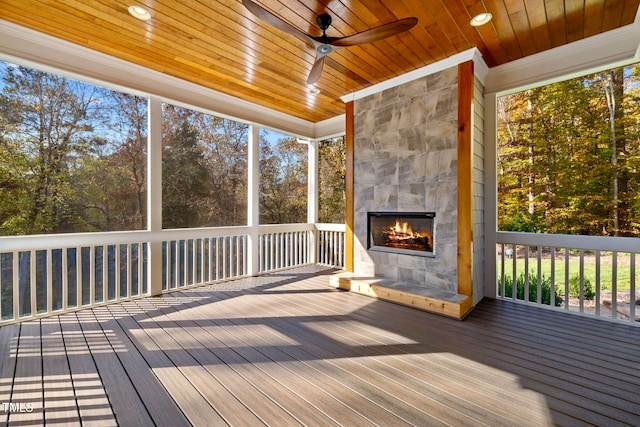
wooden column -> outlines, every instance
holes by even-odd
[[[473,60],[458,65],[458,174],[457,178],[458,184],[458,213],[457,217],[458,227],[457,239],[458,293],[472,297],[473,288],[472,284],[473,228],[473,195],[472,191],[473,169],[473,113],[474,77]]]
[[[345,148],[346,157],[345,190],[346,205],[345,212],[345,222],[346,226],[345,241],[345,270],[349,272],[354,272],[354,101],[346,102]]]

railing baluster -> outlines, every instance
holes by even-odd
[[[209,272],[208,281],[211,282],[215,281],[214,275],[213,274],[213,270],[215,266],[214,261],[213,238],[208,238],[208,245],[209,249],[208,253],[209,265]]]
[[[549,247],[550,257],[550,301],[549,303],[550,307],[555,307],[556,301],[555,275],[555,247]]]
[[[126,277],[127,281],[126,288],[126,298],[132,298],[132,291],[133,287],[132,283],[133,279],[133,263],[132,244],[127,244],[126,247],[126,257],[125,255],[127,265],[126,272]]]
[[[62,257],[61,262],[62,275],[61,279],[62,293],[61,297],[62,299],[62,310],[66,312],[68,309],[68,303],[69,279],[68,281],[69,272],[68,249],[62,249],[61,256]]]
[[[524,253],[524,291],[523,298],[525,302],[529,302],[529,250],[529,246],[525,244]]]
[[[512,300],[515,301],[517,300],[517,266],[516,262],[517,258],[517,245],[513,244],[513,248],[512,249],[513,253],[512,262]]]
[[[612,318],[616,319],[618,317],[617,314],[617,263],[618,260],[617,251],[613,251],[612,254],[612,300],[611,304]]]
[[[121,264],[121,250],[120,245],[114,245],[114,261],[115,265],[114,270],[114,300],[119,301],[121,298],[121,277],[120,272],[122,267]]]
[[[19,281],[19,251],[13,251],[13,277],[12,281],[13,289],[13,319],[18,320],[20,317],[20,304]]]
[[[565,267],[564,274],[565,272],[564,291],[564,307],[566,310],[570,310],[569,289],[569,248],[565,247],[564,249],[565,253]]]
[[[584,249],[580,249],[579,254],[579,309],[580,313],[584,313],[584,256]]]
[[[30,262],[29,266],[30,272],[29,276],[30,282],[29,281],[30,293],[30,317],[34,317],[37,312],[37,293],[36,268],[36,257],[37,251],[33,250],[30,252],[30,256],[29,260]]]
[[[601,251],[596,249],[595,254],[595,284],[596,288],[595,293],[596,291],[595,300],[595,312],[596,316],[600,316],[601,292]]]
[[[536,302],[539,306],[542,302],[542,258],[541,256],[543,248],[541,246],[537,246],[537,285]]]
[[[51,313],[53,310],[53,256],[52,249],[48,248],[45,252],[46,284],[46,312]]]
[[[231,251],[230,237],[227,235],[224,239],[224,243],[223,270],[223,277],[225,280],[229,278],[231,274],[230,269],[230,261],[229,259]]]
[[[500,279],[498,291],[498,295],[504,298],[506,296],[505,293],[506,284],[505,283],[505,245],[500,243]]]
[[[82,247],[76,247],[76,258],[77,280],[77,302],[76,300],[77,307],[82,307],[84,298],[84,288],[83,276],[82,253]]]
[[[629,305],[630,322],[633,324],[635,321],[636,296],[635,287],[635,253],[631,253],[630,256],[630,301],[629,299],[630,307]]]
[[[241,275],[241,271],[240,269],[242,265],[241,261],[241,250],[242,246],[240,243],[241,236],[237,236],[235,237],[236,243],[236,276],[240,276]]]
[[[103,292],[102,303],[106,303],[108,300],[108,274],[109,270],[108,255],[108,250],[109,246],[104,244],[102,252],[102,290]]]

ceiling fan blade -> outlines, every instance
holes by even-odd
[[[402,19],[386,24],[349,36],[339,38],[330,42],[331,46],[342,47],[352,46],[376,41],[401,33],[410,29],[416,25],[418,21],[418,19],[414,17]]]
[[[315,47],[312,39],[307,35],[262,7],[250,0],[242,0],[242,4],[254,15],[258,18],[272,26],[298,38],[307,44],[311,48]]]
[[[312,68],[307,80],[307,85],[312,85],[316,83],[320,76],[322,72],[324,60],[324,55],[316,58],[316,60]]]

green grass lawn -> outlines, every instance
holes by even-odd
[[[631,276],[631,270],[630,253],[619,253],[617,257],[617,291],[630,290]],[[613,255],[608,252],[600,255],[600,290],[612,290]],[[555,285],[560,294],[564,294],[565,270],[565,258],[564,253],[556,254],[555,265]],[[585,280],[589,280],[594,290],[596,289],[596,257],[592,254],[584,254],[584,274]],[[580,274],[580,256],[571,252],[569,259],[569,279]],[[541,270],[543,277],[551,278],[551,254],[545,253],[541,258]],[[529,253],[528,267],[530,274],[537,275],[538,261],[536,253]],[[505,258],[505,277],[511,277],[513,273],[513,265],[514,259]],[[523,273],[525,268],[525,259],[519,255],[516,261],[516,275]],[[501,276],[501,260],[498,256],[497,265],[498,281]],[[638,272],[636,268],[636,289],[638,286]]]

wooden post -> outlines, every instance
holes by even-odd
[[[473,275],[472,270],[473,240],[472,230],[473,212],[472,176],[473,146],[473,113],[474,77],[473,60],[458,65],[458,174],[457,178],[458,188],[458,213],[457,217],[458,227],[457,239],[458,293],[471,297],[473,290],[472,279]]]
[[[345,270],[349,272],[354,272],[354,101],[346,102],[345,148],[346,157],[345,190],[346,205],[345,212],[345,222],[346,226],[345,239]]]

